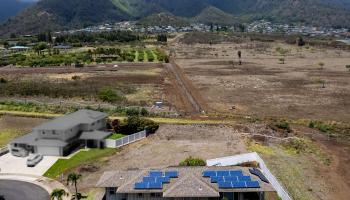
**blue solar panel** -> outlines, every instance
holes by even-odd
[[[166,177],[174,178],[178,178],[178,172],[176,171],[169,171],[165,172],[165,174]]]
[[[143,182],[155,182],[156,181],[156,177],[143,177]]]
[[[217,171],[217,176],[230,176],[230,171]]]
[[[238,177],[234,176],[226,176],[225,175],[224,180],[229,182],[238,181]]]
[[[232,183],[230,182],[218,182],[218,185],[220,189],[228,189],[232,188]]]
[[[163,176],[163,172],[159,171],[152,171],[149,173],[150,177],[159,177]]]
[[[257,176],[263,181],[267,183],[269,183],[268,179],[264,176],[260,170],[256,168],[251,168],[253,169],[249,169],[250,173],[256,175]]]
[[[212,183],[216,183],[222,181],[220,182],[224,181],[224,177],[220,176],[214,176],[216,177],[211,177],[211,181]]]
[[[247,181],[246,184],[247,188],[260,188],[260,185],[258,181]]]
[[[240,176],[238,177],[239,181],[251,181],[251,177],[249,176]]]
[[[137,184],[136,182],[134,188],[137,189],[147,189],[148,188],[148,184],[143,182],[138,182]]]
[[[169,183],[170,183],[170,178],[168,177],[156,177],[156,182]]]
[[[217,175],[216,172],[217,171],[211,171],[207,170],[209,171],[204,171],[203,173],[203,177],[212,177]]]
[[[162,189],[162,183],[158,182],[150,182],[147,188],[148,189]]]
[[[230,172],[230,176],[243,176],[243,172],[240,170],[231,170]]]
[[[234,188],[246,188],[246,186],[245,182],[232,182],[233,189]]]

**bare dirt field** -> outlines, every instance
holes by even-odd
[[[7,116],[6,115],[2,116],[0,114],[0,148],[8,144],[12,139],[30,132],[34,126],[38,125],[46,121],[46,119],[34,118],[21,117]]]
[[[202,44],[187,45],[179,43],[175,45],[177,63],[198,90],[209,106],[207,112],[214,112],[263,117],[273,116],[299,119],[304,118],[325,120],[350,121],[350,86],[350,72],[344,67],[350,63],[350,52],[331,49],[320,49],[312,47],[299,47],[276,42],[269,43],[246,41],[242,43]],[[242,65],[238,65],[237,50],[242,50]],[[281,54],[279,48],[288,52],[284,55]],[[281,64],[281,58],[285,59],[285,64]]]

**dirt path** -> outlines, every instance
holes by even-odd
[[[206,104],[198,91],[194,86],[191,81],[187,78],[182,70],[176,63],[174,59],[171,59],[169,63],[164,64],[166,69],[172,74],[174,75],[176,82],[176,83],[179,87],[181,91],[181,93],[189,103],[192,107],[185,111],[192,113],[190,114],[199,114],[204,112],[208,109],[207,108]]]

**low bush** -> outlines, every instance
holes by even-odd
[[[206,163],[203,159],[199,158],[191,157],[191,156],[185,159],[185,160],[180,162],[179,165],[182,166],[206,166]]]
[[[288,122],[284,120],[280,121],[279,121],[271,124],[272,129],[277,129],[275,128],[283,130],[289,133],[292,132],[292,131]]]
[[[98,96],[100,100],[111,103],[119,102],[123,100],[123,96],[122,98],[117,92],[110,88],[104,88],[99,92],[99,95]]]
[[[118,132],[123,134],[128,135],[145,130],[146,130],[148,134],[155,133],[155,131],[159,128],[159,124],[151,120],[143,118],[136,116],[130,116],[126,119],[120,124]]]

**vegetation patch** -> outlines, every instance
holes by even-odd
[[[324,164],[326,165],[330,165],[331,164],[331,160],[329,156],[320,148],[314,144],[311,140],[303,138],[293,138],[282,144],[282,146],[286,153],[290,155],[296,155],[305,153],[306,154],[310,154],[314,156],[318,159]]]
[[[204,159],[192,157],[191,156],[185,159],[185,160],[180,162],[179,165],[182,166],[206,166],[206,161],[202,160]]]
[[[44,176],[51,178],[57,178],[58,176],[71,170],[82,165],[86,165],[86,164],[98,162],[101,158],[105,157],[110,156],[117,152],[118,151],[116,149],[108,148],[105,149],[92,149],[88,151],[81,151],[76,154],[70,158],[68,159],[58,159],[53,166],[52,166],[45,172]]]
[[[247,139],[249,140],[246,140],[246,144],[248,149],[249,150],[253,152],[256,152],[260,154],[269,155],[274,155],[275,153],[273,149],[273,148],[266,146],[263,145],[258,143],[255,141],[251,139]]]
[[[126,135],[119,133],[113,133],[112,135],[108,137],[108,139],[117,140],[126,136]]]

